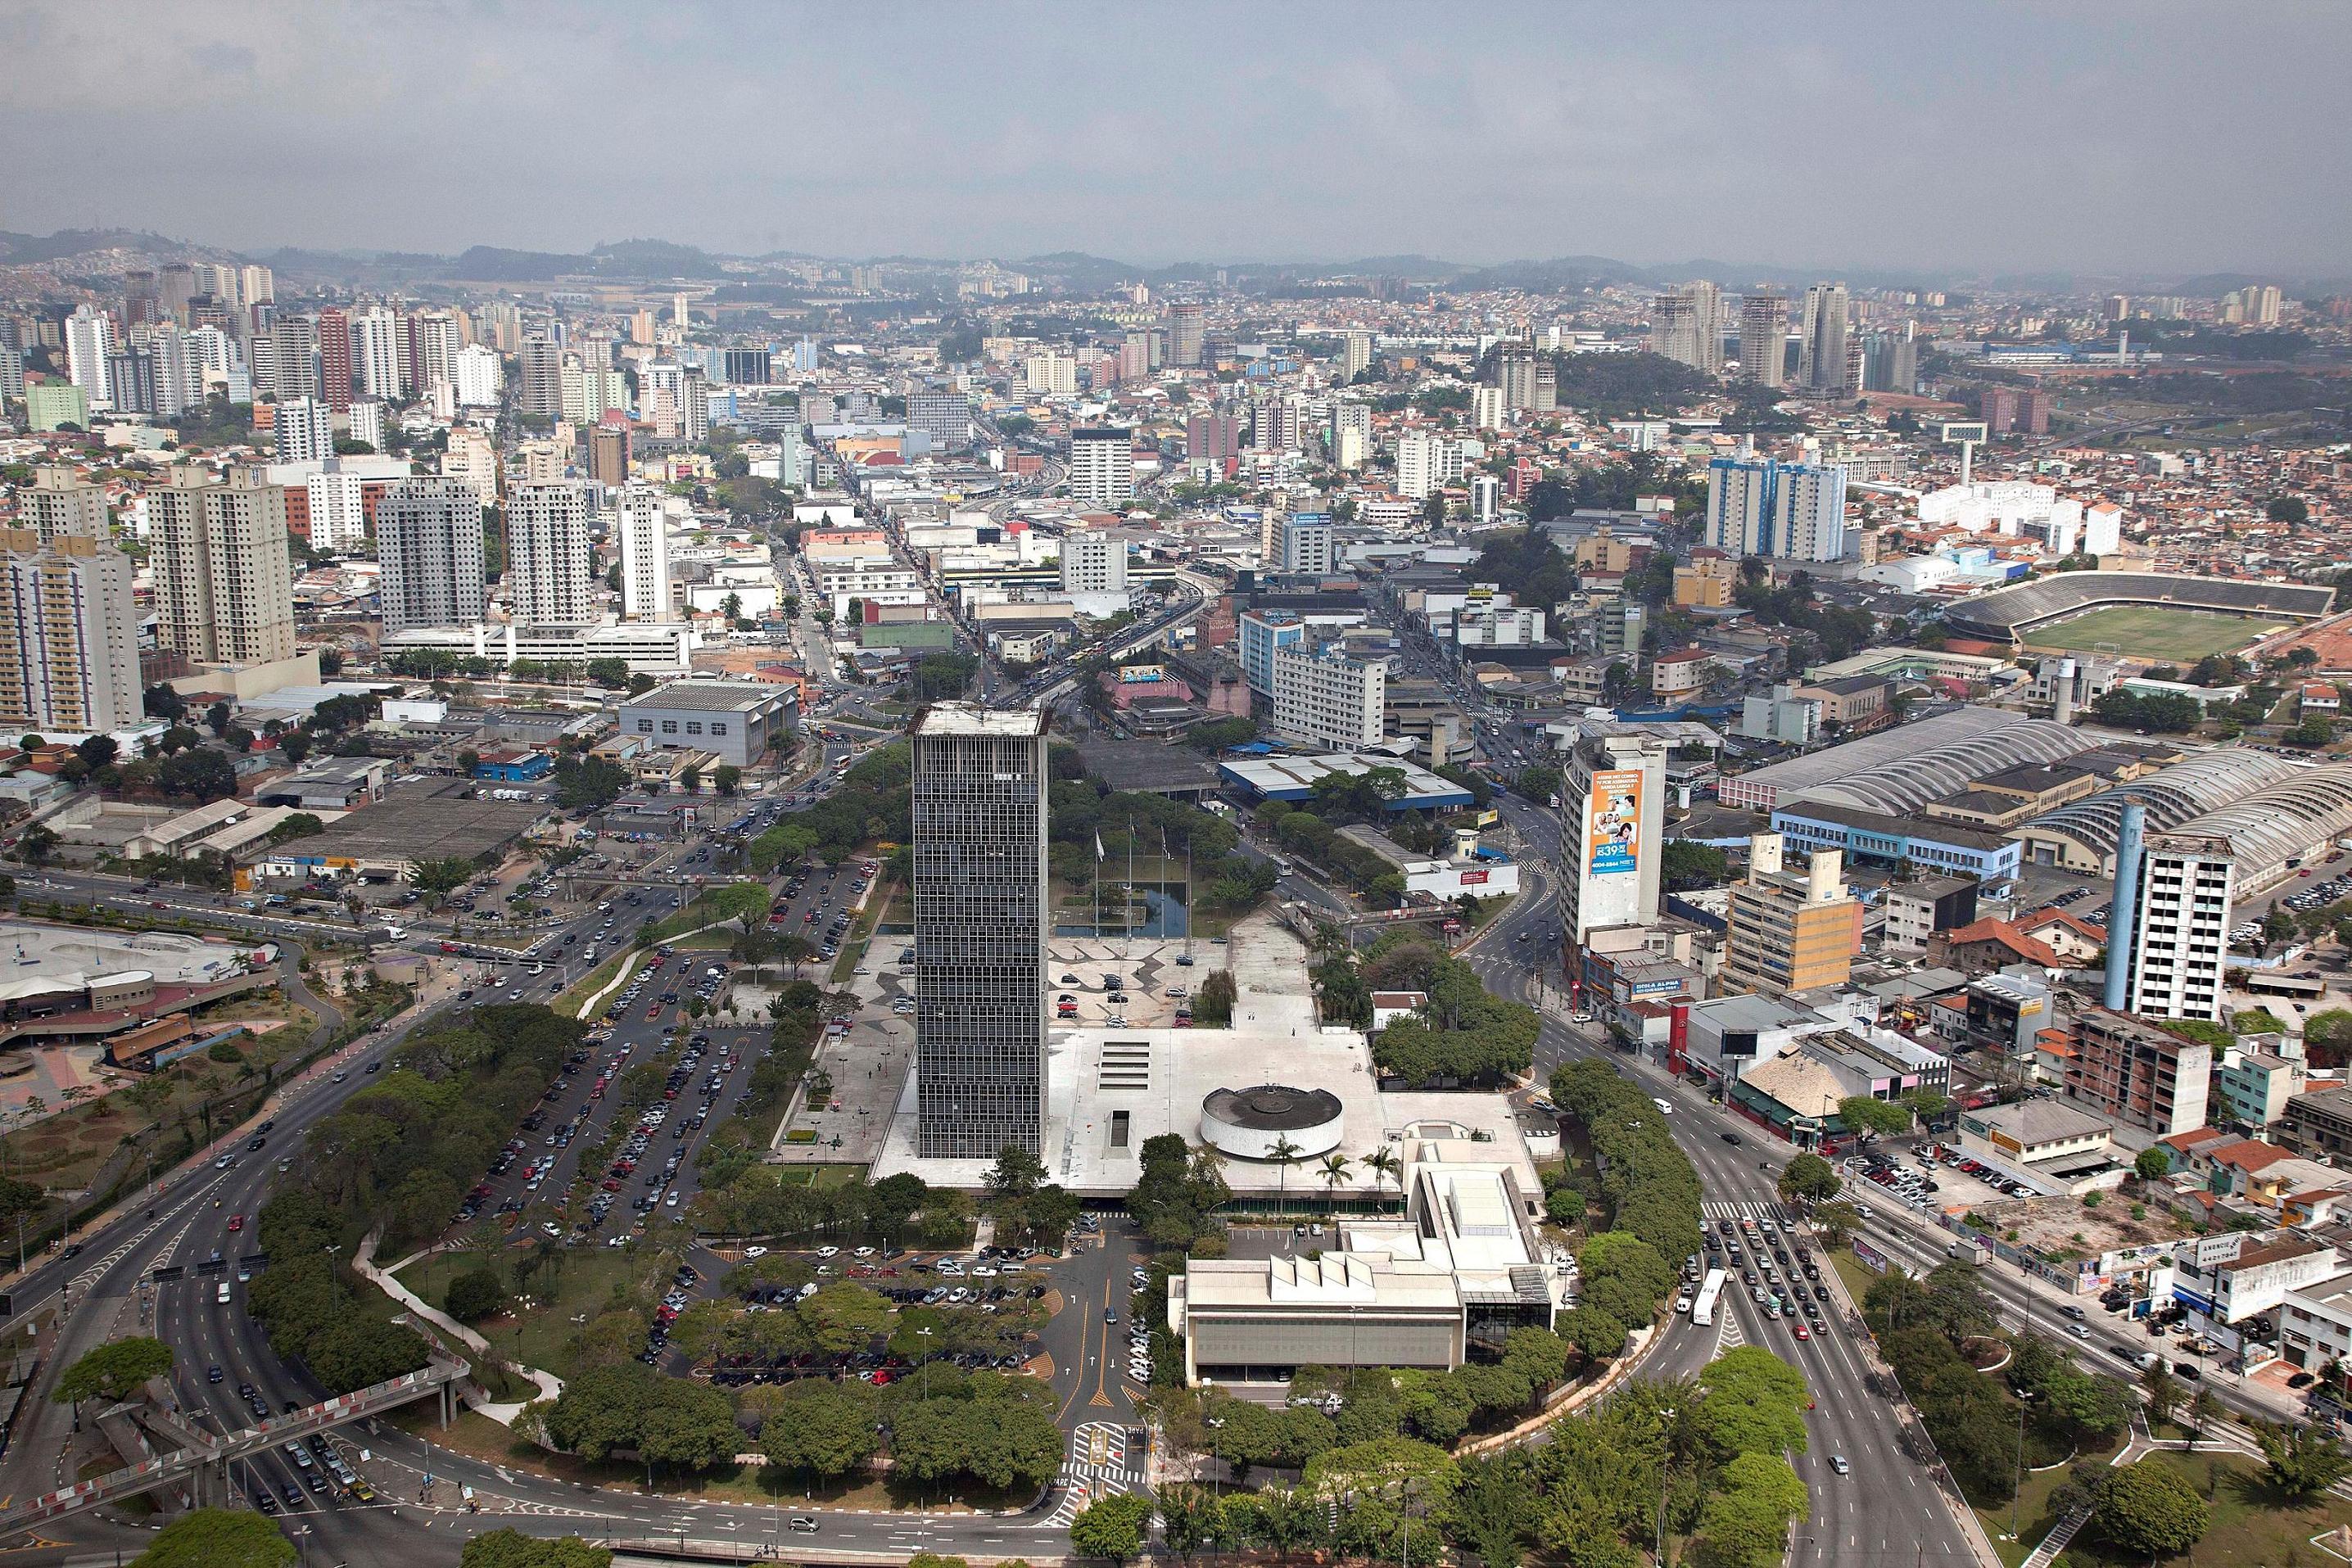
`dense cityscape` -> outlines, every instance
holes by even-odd
[[[2352,275],[2303,194],[2266,234],[2253,187],[2122,234],[1952,234],[1956,261],[1917,266],[1868,227],[1721,226],[1703,254],[1847,256],[1843,265],[1611,260],[1680,245],[1664,194],[1600,196],[1583,231],[1461,193],[1474,223],[1407,246],[1297,245],[1271,171],[1239,172],[1216,199],[1268,226],[1260,245],[1202,237],[1191,167],[1156,215],[1087,206],[1108,152],[971,134],[1039,183],[983,223],[914,170],[799,183],[804,205],[561,185],[551,211],[494,228],[474,205],[187,204],[154,170],[32,173],[0,239],[0,912],[16,977],[0,988],[1,1538],[28,1565],[598,1568],[660,1560],[973,1567],[1144,1559],[1624,1568],[2270,1568],[2352,1556]],[[187,65],[190,112],[389,26],[341,11],[310,44],[197,45],[222,19],[26,8],[11,31],[54,111],[78,102],[80,43]],[[1180,49],[1087,130],[1109,148],[1143,122],[1223,157]],[[898,39],[915,76],[877,84],[864,21],[844,26],[841,81],[925,127],[940,37]],[[361,181],[387,99],[330,101],[315,81],[256,113],[307,115]],[[1398,120],[1366,146],[1453,145],[1447,109],[1373,91],[1352,44],[1344,79]],[[690,6],[675,44],[721,99],[740,15]],[[2062,78],[2105,27],[2023,14]],[[1672,37],[1609,59],[1713,62],[1716,46]],[[1068,18],[1007,13],[1003,37],[1043,48]],[[1496,24],[1555,59],[1565,15]],[[2345,41],[2326,12],[2301,14],[2317,69]],[[1754,152],[1821,145],[1794,112]],[[524,24],[481,18],[485,59]]]

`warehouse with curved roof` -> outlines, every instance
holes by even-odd
[[[2113,876],[2123,808],[2129,801],[2143,805],[2150,831],[2175,831],[2201,816],[2306,770],[2306,766],[2264,750],[2234,747],[2200,751],[2145,778],[2109,789],[2036,816],[2010,833],[2022,844],[2025,862],[2102,876]]]
[[[2092,743],[2078,733],[2050,721],[2031,719],[2014,710],[1961,706],[1721,779],[1717,793],[1723,803],[1768,811],[1798,800],[1830,800],[1872,810],[1896,810],[1950,793],[1970,779],[2021,762],[2046,762],[2084,750]],[[1861,776],[1903,771],[1909,763],[1925,758],[1937,759],[1939,776],[1962,775],[1958,782],[1928,787],[1906,806],[1895,807],[1827,792]]]
[[[2008,643],[2042,623],[2102,606],[2138,604],[2312,620],[2326,614],[2335,591],[2323,585],[2249,580],[2150,572],[2084,571],[2061,573],[1991,590],[1948,606],[1942,615],[1948,629],[1964,635]]]
[[[2186,823],[2179,832],[2229,838],[2237,864],[2232,884],[2239,898],[2256,893],[2290,873],[2290,861],[2352,831],[2352,762],[2338,762],[2299,769],[2289,777]]]
[[[2071,727],[2046,720],[2020,719],[2012,724],[1946,740],[1915,734],[1911,748],[1860,768],[1849,765],[1835,778],[1808,786],[1793,798],[1811,803],[1832,803],[1891,815],[1902,815],[1961,790],[1977,779],[2020,764],[2054,762],[2086,750],[2086,737]],[[1851,747],[1838,747],[1831,755],[1842,757]]]

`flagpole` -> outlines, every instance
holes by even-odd
[[[1135,835],[1133,820],[1130,815],[1128,824],[1128,869],[1123,925],[1127,957],[1132,959],[1134,929],[1133,903],[1135,895],[1134,867]]]

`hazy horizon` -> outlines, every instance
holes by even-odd
[[[0,228],[142,228],[221,248],[459,252],[474,245],[571,253],[635,236],[731,253],[1008,258],[1075,250],[1148,267],[1186,262],[1310,266],[1412,253],[1473,266],[1591,254],[1649,267],[1710,259],[1777,270],[2185,277],[2206,272],[2352,275],[2352,131],[2339,116],[2274,111],[2330,102],[2352,59],[2352,15],[2306,0],[2248,9],[2166,1],[2126,6],[1953,4],[1916,10],[1837,3],[1657,14],[1585,5],[1495,4],[1433,28],[1426,8],[1395,4],[1097,11],[1046,5],[909,5],[853,16],[802,5],[393,4],[25,0],[0,13],[0,47],[24,64],[0,112],[0,138],[16,150]]]

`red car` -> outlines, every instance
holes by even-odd
[[[244,1222],[244,1218],[241,1213],[231,1216],[227,1223],[227,1230],[231,1232],[236,1232],[242,1229]]]
[[[660,1014],[661,1004],[657,1002],[648,1007],[645,1015],[646,1020],[650,1021],[656,1019]]]

